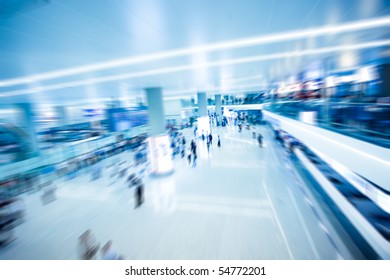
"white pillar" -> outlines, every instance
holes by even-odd
[[[221,125],[222,117],[222,109],[221,94],[216,94],[215,97],[215,110],[217,117],[217,124],[218,126]]]
[[[207,104],[206,93],[199,93],[197,94],[198,98],[198,129],[197,131],[199,136],[203,135],[202,134],[206,135],[210,133],[210,126],[208,114],[207,109]]]
[[[207,102],[206,93],[199,93],[197,94],[198,100],[198,113],[199,117],[204,117],[208,116],[207,109]]]
[[[162,92],[162,88],[149,88],[145,89],[147,97],[150,129],[149,147],[151,166],[150,174],[157,175],[168,174],[173,172],[172,151],[170,147],[170,140],[169,136],[165,131],[165,122],[163,101]]]
[[[148,88],[146,89],[148,108],[150,128],[150,135],[157,135],[165,133],[165,121],[164,110],[163,105],[162,92],[161,88]]]

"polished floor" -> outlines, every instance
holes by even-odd
[[[174,158],[175,171],[172,175],[159,178],[145,177],[145,204],[134,210],[134,190],[127,187],[125,180],[110,176],[118,170],[117,166],[106,167],[114,163],[122,162],[131,163],[132,154],[126,152],[114,158],[110,158],[101,163],[105,170],[102,178],[91,182],[91,173],[86,173],[70,181],[58,180],[57,200],[43,207],[39,193],[24,196],[27,212],[26,221],[15,229],[15,240],[7,246],[0,249],[0,259],[78,259],[77,250],[78,236],[88,228],[92,230],[101,245],[112,239],[114,249],[128,259],[352,259],[360,256],[358,250],[348,241],[348,237],[332,215],[299,176],[285,151],[274,140],[267,126],[258,127],[264,136],[265,147],[261,150],[247,129],[240,133],[234,128],[214,128],[214,144],[208,154],[205,143],[198,139],[199,158],[196,168],[189,167],[186,158]],[[193,133],[189,129],[184,132],[187,138],[187,147]],[[221,135],[222,148],[216,146],[217,132]]]

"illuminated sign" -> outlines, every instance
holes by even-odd
[[[208,135],[210,132],[210,128],[209,117],[200,117],[197,119],[198,123],[198,130],[197,130],[200,137],[202,134],[202,132],[205,136]]]
[[[162,135],[160,136],[153,136],[148,139],[150,151],[151,173],[154,174],[165,174],[173,171],[172,153],[172,149],[170,147],[170,139],[168,135]]]
[[[121,131],[128,130],[135,127],[146,125],[148,124],[148,114],[147,110],[143,109],[135,109],[117,108],[113,108],[108,110],[108,114],[109,126],[111,132]]]

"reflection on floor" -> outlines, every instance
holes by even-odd
[[[215,140],[209,154],[205,143],[198,139],[199,158],[197,168],[191,168],[186,158],[174,159],[175,171],[171,176],[159,178],[146,178],[145,204],[134,210],[134,190],[128,188],[125,179],[111,178],[112,170],[106,168],[101,179],[91,182],[91,174],[87,173],[72,180],[57,182],[59,199],[42,207],[39,193],[24,196],[27,209],[26,222],[15,229],[16,240],[0,250],[0,259],[77,259],[77,241],[80,234],[90,227],[102,246],[107,240],[113,240],[113,248],[127,259],[329,259],[354,258],[333,227],[329,219],[309,191],[301,192],[307,188],[297,174],[284,151],[276,144],[266,127],[259,127],[264,136],[265,147],[260,149],[248,130],[240,133],[233,129],[225,128],[214,128],[214,139],[220,134],[223,147],[217,148]],[[184,130],[188,145],[191,139],[192,130]],[[124,159],[131,155],[126,152],[118,156]],[[113,158],[103,161],[105,167],[112,162]]]

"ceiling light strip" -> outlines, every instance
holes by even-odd
[[[264,61],[279,59],[290,57],[295,57],[316,55],[337,52],[388,46],[390,45],[390,40],[380,40],[382,41],[377,41],[358,44],[322,48],[300,51],[288,52],[255,56],[233,59],[223,60],[199,64],[194,64],[170,67],[122,74],[114,75],[91,79],[81,80],[70,82],[37,87],[26,89],[4,92],[0,96],[8,96],[34,93],[38,92],[51,91],[67,88],[71,88],[85,86],[89,85],[128,79],[157,75],[180,72],[198,69],[202,69],[220,66],[233,65],[245,63]]]
[[[153,61],[198,53],[202,53],[214,51],[238,48],[299,39],[309,37],[315,37],[333,34],[337,34],[388,26],[390,25],[390,17],[381,17],[375,19],[360,21],[333,26],[326,26],[317,28],[313,28],[299,31],[286,32],[257,37],[245,38],[246,39],[228,41],[206,45],[199,46],[168,51],[145,55],[124,58],[72,68],[23,77],[13,79],[9,79],[0,81],[0,87],[7,87],[64,77],[79,74],[110,69],[125,66]]]

